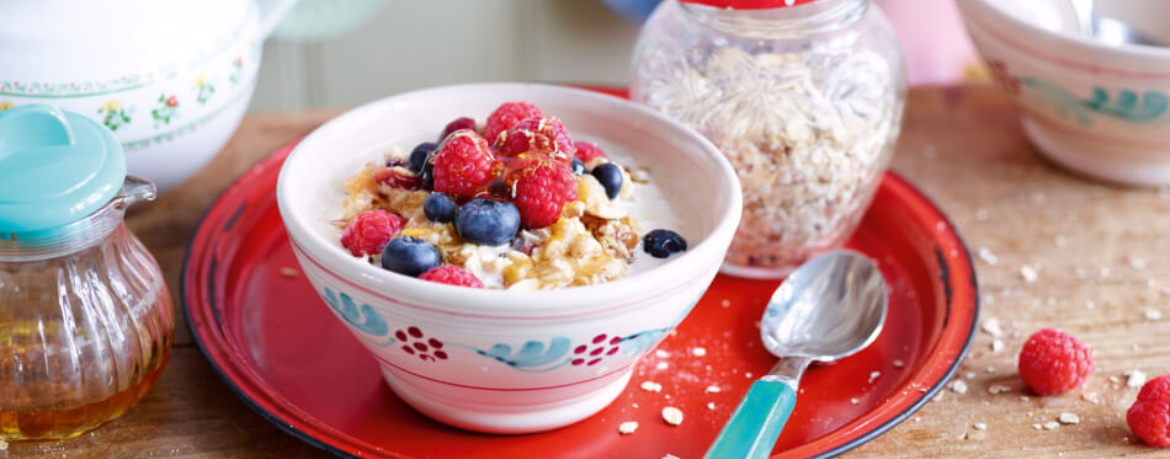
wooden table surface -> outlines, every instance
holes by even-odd
[[[1022,135],[1015,110],[1004,96],[990,87],[917,88],[910,93],[905,127],[893,167],[935,199],[959,228],[976,257],[983,307],[980,321],[996,317],[1003,328],[1004,350],[993,352],[991,334],[980,331],[957,377],[969,388],[965,393],[948,390],[902,425],[845,456],[855,458],[884,457],[1104,457],[1170,454],[1144,446],[1130,434],[1123,416],[1138,390],[1126,387],[1125,372],[1137,369],[1153,376],[1170,372],[1170,256],[1170,192],[1118,188],[1073,176],[1040,159]],[[95,431],[67,441],[12,444],[0,457],[130,457],[287,458],[326,457],[323,453],[287,435],[251,411],[223,385],[194,344],[181,315],[170,365],[149,395],[127,415]],[[157,256],[175,296],[186,243],[203,212],[232,179],[271,150],[302,135],[339,112],[329,111],[249,115],[222,154],[192,180],[129,217],[131,228]],[[1057,326],[1081,337],[1093,348],[1098,368],[1084,388],[1062,396],[1038,397],[1027,393],[1014,369],[1014,357],[1026,336],[1043,326]],[[1049,430],[1035,427],[1054,420],[1063,412],[1076,413],[1081,422]],[[1026,282],[1020,272],[1025,265],[1039,272],[1034,282]],[[993,384],[1010,388],[1008,393],[989,394]],[[1150,310],[1165,313],[1166,319],[1153,319]]]

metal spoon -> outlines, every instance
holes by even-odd
[[[1116,19],[1102,16],[1097,13],[1095,6],[1095,0],[1068,0],[1076,14],[1082,33],[1103,43],[1115,46],[1131,44],[1154,46],[1163,46],[1162,44],[1148,36],[1130,27],[1126,24]]]
[[[761,323],[761,337],[768,351],[781,359],[769,372],[753,384],[707,453],[705,459],[752,459],[768,457],[795,404],[799,380],[810,362],[829,362],[849,356],[863,349],[875,340],[883,326],[887,309],[887,287],[879,270],[871,260],[855,252],[841,250],[828,253],[810,260],[790,275],[774,293],[763,315]]]

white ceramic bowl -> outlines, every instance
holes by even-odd
[[[718,150],[698,133],[647,109],[618,98],[577,89],[531,84],[496,83],[442,87],[395,96],[359,107],[320,127],[298,145],[282,168],[277,190],[281,213],[304,273],[334,313],[378,359],[389,386],[406,402],[434,419],[463,428],[494,433],[522,433],[558,428],[592,415],[610,403],[628,383],[634,365],[686,316],[716,275],[741,216],[742,198],[734,171]],[[689,250],[656,268],[606,284],[536,292],[467,289],[426,282],[380,269],[349,255],[338,243],[339,232],[330,222],[340,217],[345,194],[341,184],[368,162],[380,157],[391,145],[409,147],[434,138],[447,122],[463,115],[482,120],[502,102],[526,100],[561,118],[577,138],[588,138],[629,152],[651,168],[652,180],[673,198],[679,213],[695,220]]]
[[[1009,91],[1023,112],[1023,124],[1026,134],[1037,148],[1052,161],[1084,174],[1120,183],[1159,186],[1170,184],[1170,70],[1170,48],[1139,46],[1111,47],[1078,35],[1074,16],[1067,9],[1066,0],[957,0],[967,28],[980,53],[991,67],[999,84]],[[1165,19],[1170,13],[1170,1],[1143,1],[1144,11],[1124,14]]]
[[[129,172],[152,180],[162,192],[179,185],[217,154],[241,121],[253,93],[264,38],[292,4],[293,0],[267,0],[260,6],[245,0],[207,0],[184,2],[161,2],[150,0],[109,0],[86,2],[68,0],[0,1],[0,61],[0,109],[45,102],[89,117],[111,129],[125,147]]]

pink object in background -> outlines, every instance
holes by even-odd
[[[910,85],[944,84],[956,83],[964,79],[971,67],[978,64],[979,58],[969,40],[954,2],[949,0],[875,0],[896,27],[902,43],[908,68],[908,80]]]

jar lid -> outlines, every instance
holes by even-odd
[[[112,132],[96,122],[79,114],[62,111],[52,105],[36,104],[0,111],[0,233],[28,232],[57,228],[79,220],[98,210],[112,199],[123,185],[127,172],[123,149]]]
[[[815,2],[816,0],[678,0],[685,3],[701,4],[702,5],[725,9],[740,10],[750,10],[771,9],[798,6]]]

